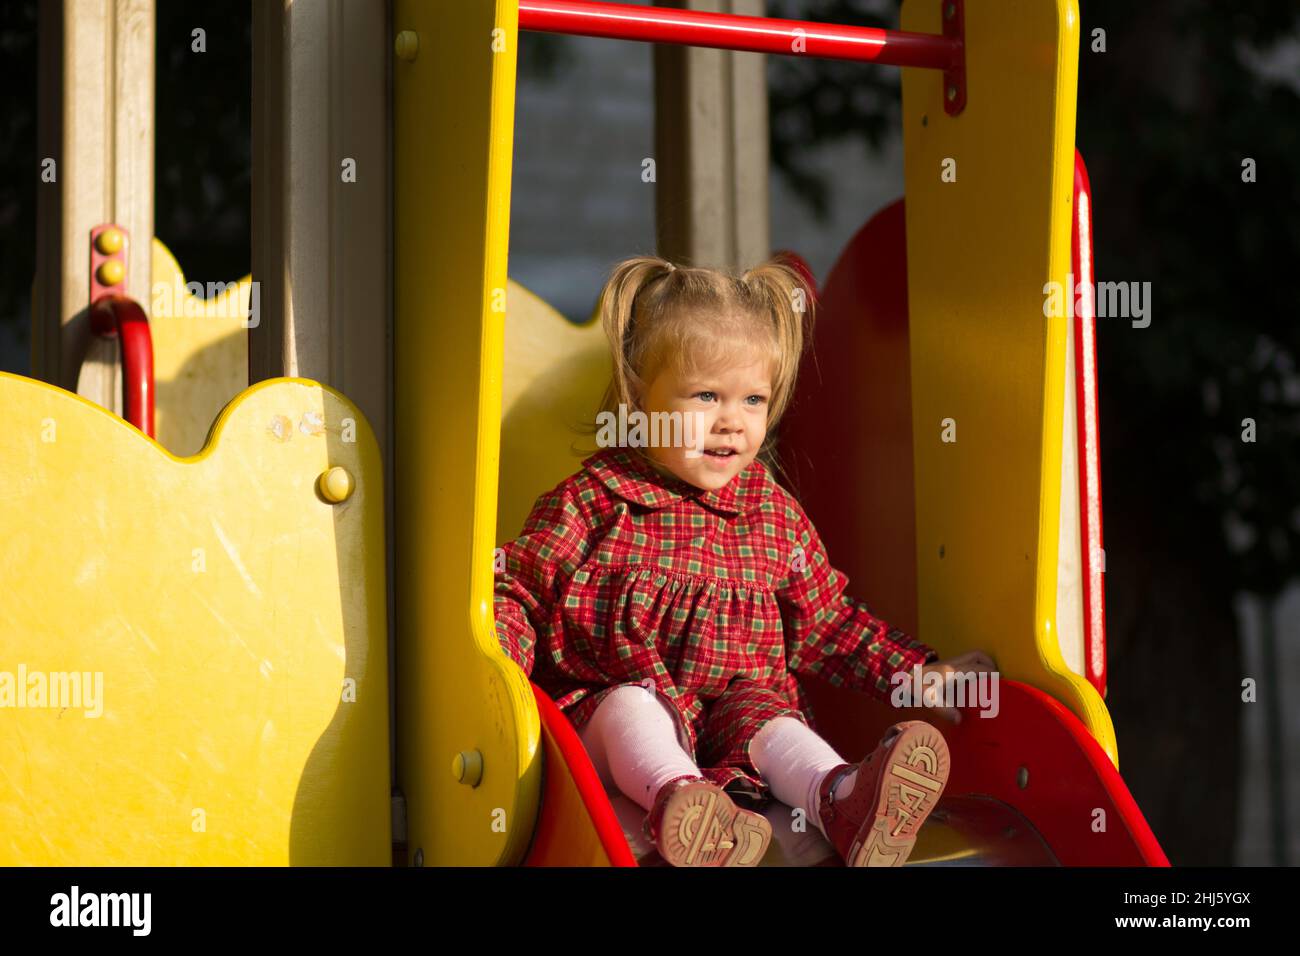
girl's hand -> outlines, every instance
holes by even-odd
[[[996,665],[992,657],[981,651],[970,651],[945,660],[936,661],[922,666],[922,700],[925,707],[934,708],[940,716],[954,724],[961,723],[961,716],[958,708],[944,706],[941,688],[932,686],[928,678],[929,673],[936,673],[945,679],[941,687],[947,688],[947,675],[991,673],[996,672]]]

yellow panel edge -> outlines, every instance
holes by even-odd
[[[1055,633],[1065,358],[1070,333],[1066,319],[1041,319],[1040,287],[1049,280],[1064,283],[1068,270],[1079,30],[1078,10],[1073,0],[965,0],[968,106],[957,118],[944,114],[940,74],[918,70],[903,70],[909,288],[912,310],[914,437],[917,460],[918,581],[921,636],[949,653],[980,645],[996,655],[1005,676],[1040,687],[1061,701],[1081,719],[1113,761],[1118,761],[1113,726],[1104,703],[1090,683],[1067,669]],[[933,0],[907,0],[902,13],[903,30],[940,33],[941,4]],[[996,589],[983,588],[980,565],[994,553],[1001,562],[1017,561],[1021,549],[1032,559],[1033,580],[1007,565]],[[960,420],[967,444],[937,450],[933,428],[946,415]],[[1008,144],[1051,157],[1048,180]],[[1034,446],[1016,443],[1026,411],[1036,408]],[[1034,514],[1014,510],[1017,489],[1036,487]],[[957,182],[941,183],[939,162],[950,157],[956,161]],[[987,525],[979,512],[986,504],[1012,508]],[[998,468],[1011,468],[1011,482],[990,482]],[[936,556],[940,542],[947,544],[946,558]],[[1025,369],[1036,354],[1040,370]],[[1034,321],[1044,324],[1036,344]],[[972,621],[990,622],[976,633]]]

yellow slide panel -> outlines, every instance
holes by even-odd
[[[195,455],[202,447],[212,423],[224,406],[248,386],[248,329],[261,315],[248,319],[252,288],[251,276],[227,283],[204,285],[204,298],[193,295],[177,261],[157,237],[152,242],[152,288],[150,301],[141,303],[148,313],[154,354],[157,441],[175,455]]]
[[[574,324],[528,289],[512,281],[508,283],[509,307],[506,324],[502,409],[500,483],[495,538],[500,545],[518,536],[537,498],[580,469],[582,459],[596,452],[595,435],[585,430],[594,425],[600,399],[611,375],[609,352],[602,326],[594,312],[584,324]]]
[[[1079,24],[1075,0],[965,0],[968,96],[964,112],[952,118],[945,113],[943,75],[935,70],[903,70],[903,100],[909,312],[916,477],[919,635],[946,655],[977,647],[993,652],[1004,676],[1042,688],[1077,714],[1114,761],[1118,759],[1113,727],[1104,703],[1093,687],[1065,664],[1056,632],[1064,402],[1069,320],[1044,317],[1045,284],[1065,282],[1069,268]],[[941,5],[933,0],[907,0],[902,30],[941,33]]]
[[[177,459],[120,419],[69,392],[25,378],[0,373],[0,403],[8,419],[0,435],[0,574],[6,583],[0,627],[0,865],[387,865],[391,856],[382,474],[377,444],[361,413],[341,395],[310,381],[277,379],[245,391],[223,410],[205,447],[193,458]]]
[[[540,796],[541,770],[540,727],[535,702],[523,672],[501,652],[493,627],[493,560],[496,532],[518,8],[516,0],[396,0],[394,12],[394,211],[396,499],[397,703],[398,778],[407,806],[408,859],[430,865],[516,864],[529,845]]]

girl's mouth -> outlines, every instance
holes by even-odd
[[[704,454],[717,458],[727,458],[735,456],[738,452],[733,449],[717,449],[713,450],[706,450]]]

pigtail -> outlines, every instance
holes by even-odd
[[[792,400],[800,362],[806,344],[811,343],[815,314],[815,295],[810,281],[800,269],[783,256],[778,256],[744,273],[740,280],[753,298],[761,312],[770,317],[778,357],[773,378],[774,388],[769,414],[769,431],[773,430]]]
[[[638,297],[646,287],[674,273],[677,269],[671,262],[655,256],[637,256],[619,262],[613,269],[600,295],[598,309],[601,323],[609,344],[612,363],[612,377],[602,402],[601,411],[616,412],[620,402],[632,409],[637,403],[636,398],[645,384],[635,371],[643,362],[637,346],[638,337],[634,333]]]

